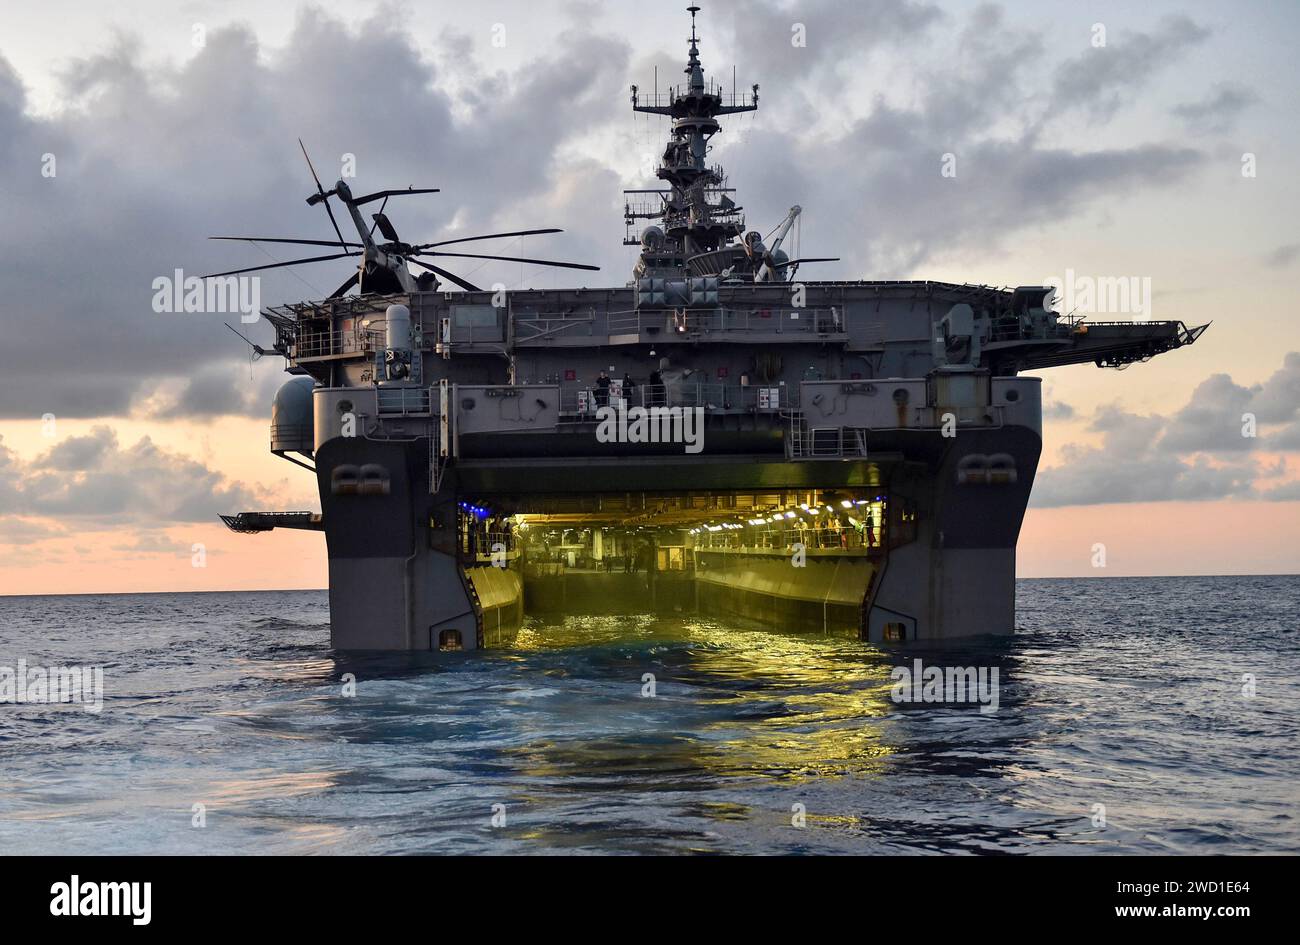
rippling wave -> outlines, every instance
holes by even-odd
[[[940,853],[1297,852],[1300,577],[1224,577],[1021,581],[1018,587],[1020,631],[1012,639],[948,649],[884,650],[846,638],[775,632],[737,623],[652,615],[530,620],[512,649],[486,653],[341,660],[327,649],[328,616],[324,592],[0,598],[0,665],[103,665],[105,706],[97,715],[73,705],[0,705],[0,844],[9,852],[109,853],[772,852]],[[971,704],[895,703],[891,670],[920,658],[926,664],[997,668],[999,709],[985,714]]]

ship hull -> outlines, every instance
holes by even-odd
[[[932,430],[882,431],[876,457],[802,464],[772,450],[750,453],[519,456],[527,449],[519,439],[483,437],[447,473],[437,492],[429,491],[428,439],[333,438],[320,446],[316,462],[329,556],[332,645],[341,650],[470,650],[512,644],[529,600],[540,610],[643,601],[652,609],[689,610],[708,616],[740,615],[778,628],[850,634],[873,642],[935,642],[1013,632],[1015,547],[1042,445],[1033,425],[1004,425],[994,430],[966,430],[949,439]],[[695,548],[689,575],[644,570],[637,576],[613,572],[568,576],[562,585],[541,575],[530,579],[524,558],[465,553],[463,507],[470,501],[511,513],[568,508],[595,517],[628,502],[695,502],[704,495],[715,509],[740,496],[797,494],[806,489],[838,489],[849,495],[879,492],[910,513],[887,548]],[[971,457],[1001,456],[1000,475],[970,475]],[[353,488],[347,470],[371,469],[372,479]],[[621,587],[631,579],[646,590],[643,599]],[[715,449],[732,445],[722,438],[713,438]]]
[[[510,532],[536,522],[567,547],[574,528],[591,544],[589,561],[565,560],[561,577],[535,568],[533,599],[573,607],[630,590],[620,602],[753,617],[776,625],[845,630],[873,642],[932,642],[1013,632],[1016,544],[1041,450],[1041,384],[1024,372],[1066,364],[1128,365],[1191,343],[1205,330],[1176,322],[1096,323],[1057,314],[1052,286],[998,287],[917,280],[820,280],[803,278],[800,266],[830,258],[791,259],[782,245],[803,212],[796,204],[768,239],[746,228],[740,208],[707,153],[720,116],[756,110],[758,94],[724,97],[705,77],[692,27],[686,83],[644,102],[632,86],[633,111],[673,117],[673,131],[655,174],[667,189],[627,191],[623,214],[641,251],[631,283],[602,287],[486,289],[439,269],[461,292],[405,269],[406,244],[383,244],[394,279],[362,279],[366,292],[266,310],[289,369],[312,379],[310,412],[301,387],[284,386],[273,410],[272,452],[314,458],[322,505],[319,523],[308,513],[249,513],[226,517],[232,528],[321,527],[328,542],[332,640],[339,649],[469,650],[507,643],[529,600],[528,540]],[[604,569],[607,553],[646,558],[644,588]],[[370,254],[370,236],[353,200],[347,204]],[[332,193],[348,203],[350,188],[341,181]],[[540,565],[556,565],[544,539]]]

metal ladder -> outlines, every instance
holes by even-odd
[[[463,586],[470,601],[474,615],[476,628],[476,647],[481,650],[485,645],[485,635],[482,603],[472,580],[463,567],[459,569]]]
[[[786,457],[791,460],[804,458],[805,444],[808,433],[806,419],[801,410],[790,410],[788,414],[789,424],[787,428],[786,447]]]
[[[452,434],[451,418],[447,414],[453,408],[450,387],[446,379],[441,379],[438,386],[439,397],[437,413],[431,416],[429,426],[429,442],[430,446],[429,465],[429,481],[430,495],[439,492],[448,461],[453,451],[449,439]]]

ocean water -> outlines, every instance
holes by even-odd
[[[1300,638],[1300,576],[1021,580],[1017,635],[1006,641],[941,651],[882,650],[851,640],[768,631],[691,617],[571,617],[561,622],[530,621],[513,649],[421,659],[338,661],[328,649],[324,592],[242,593],[0,598],[0,666],[102,665],[105,701],[99,714],[71,705],[0,704],[0,850],[9,853],[791,853],[1239,853],[1300,851]],[[975,704],[895,703],[891,668],[926,664],[997,668],[999,708],[983,714]],[[344,695],[346,673],[356,677],[355,695]]]

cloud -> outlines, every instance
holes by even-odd
[[[754,134],[755,155],[741,162],[747,178],[756,179],[760,194],[796,194],[817,216],[818,249],[839,248],[852,278],[878,278],[910,272],[935,255],[962,251],[977,245],[984,251],[1001,248],[1026,230],[1077,212],[1094,197],[1112,197],[1180,181],[1204,159],[1193,149],[1151,145],[1083,152],[1037,146],[1028,138],[1005,141],[935,136],[922,113],[895,110],[880,102],[872,116],[854,125],[842,140],[792,143],[775,134]],[[957,178],[943,178],[940,173],[942,154],[955,155]],[[862,215],[833,213],[849,192]]]
[[[1300,422],[1291,422],[1269,438],[1269,445],[1272,449],[1291,451],[1300,451]]]
[[[1154,444],[1169,420],[1158,416],[1140,416],[1109,406],[1098,411],[1090,428],[1103,434],[1101,447],[1068,446],[1062,449],[1063,464],[1040,472],[1030,500],[1037,507],[1134,502],[1219,499],[1237,496],[1249,490],[1257,469],[1249,462],[1216,463],[1200,455],[1187,461],[1174,453],[1158,450]]]
[[[260,419],[269,419],[271,406],[277,389],[289,380],[280,369],[282,362],[276,358],[259,362],[251,370],[247,363],[235,365],[217,364],[200,367],[191,376],[180,381],[163,383],[137,397],[132,406],[133,412],[157,419],[185,419],[202,421],[230,415],[242,415]]]
[[[116,437],[108,427],[97,427],[91,435],[69,438],[55,445],[32,464],[33,468],[72,472],[86,471],[101,462],[109,452],[117,448]]]
[[[1300,352],[1291,352],[1285,356],[1281,367],[1262,383],[1246,387],[1234,383],[1229,375],[1220,373],[1209,376],[1195,388],[1187,404],[1168,418],[1153,418],[1154,426],[1148,432],[1153,446],[1162,451],[1187,454],[1198,452],[1221,453],[1241,453],[1265,450],[1290,450],[1300,447],[1300,437],[1294,436],[1300,429]],[[1243,435],[1253,421],[1256,436]],[[1260,430],[1261,424],[1276,428],[1271,434]]]
[[[734,179],[744,181],[743,199],[751,220],[778,220],[796,200],[816,227],[817,245],[801,252],[820,255],[834,247],[844,264],[817,267],[817,277],[894,278],[916,272],[923,263],[945,255],[997,250],[1023,239],[1026,231],[1077,215],[1095,199],[1112,201],[1131,193],[1178,185],[1207,160],[1198,148],[1142,140],[1123,147],[1072,148],[1060,144],[1078,137],[1047,134],[1065,90],[1043,88],[1043,44],[1039,35],[1007,20],[999,8],[985,4],[951,29],[957,46],[939,67],[908,66],[906,84],[917,86],[913,96],[876,96],[867,115],[848,121],[838,120],[820,134],[791,133],[791,129],[817,127],[822,113],[834,113],[841,103],[831,100],[811,115],[790,115],[781,102],[792,94],[784,86],[766,97],[769,117],[747,136],[743,150],[732,146],[720,155]],[[956,177],[941,174],[945,154],[954,156]],[[1139,90],[1150,67],[1126,85]],[[918,46],[926,40],[920,32],[909,41]]]
[[[161,531],[136,531],[131,541],[112,545],[110,550],[137,557],[162,554],[173,556],[189,556],[193,554],[193,543],[187,540],[174,540]],[[216,550],[204,550],[206,555],[218,554]]]
[[[207,418],[225,413],[264,414],[274,381],[246,378],[244,345],[223,327],[228,315],[154,313],[152,280],[180,269],[188,276],[293,257],[273,246],[208,242],[209,234],[325,237],[331,232],[321,209],[303,204],[311,184],[294,139],[305,139],[326,182],[338,175],[344,154],[355,155],[359,187],[438,186],[441,194],[392,201],[386,211],[405,239],[424,239],[556,224],[569,231],[499,248],[602,265],[598,275],[527,269],[522,278],[533,285],[622,285],[634,259],[621,244],[621,190],[624,158],[637,150],[624,95],[645,38],[611,34],[613,19],[559,31],[512,72],[488,69],[482,43],[448,29],[422,50],[394,18],[381,14],[357,22],[306,9],[282,46],[266,47],[247,26],[209,30],[206,46],[182,65],[153,65],[128,35],[65,68],[60,111],[31,114],[16,73],[0,58],[0,160],[10,226],[0,230],[0,283],[8,288],[0,314],[0,416]],[[845,258],[817,269],[816,276],[902,278],[939,256],[1012,247],[1030,231],[1077,214],[1093,201],[1179,185],[1207,159],[1199,149],[1150,139],[1117,147],[1071,146],[1044,131],[1058,111],[1142,91],[1160,66],[1205,37],[1205,30],[1181,16],[1063,64],[1052,79],[1041,36],[989,3],[956,15],[924,2],[873,0],[849,5],[821,0],[796,5],[750,2],[702,19],[765,84],[759,118],[732,119],[715,141],[755,226],[777,220],[797,201],[818,238],[806,251]],[[343,259],[261,274],[263,304],[324,297],[348,275]],[[859,102],[856,89],[868,58],[893,69],[889,95]],[[519,284],[520,266],[484,262],[474,281]],[[713,77],[729,81],[726,66],[706,33],[705,64]],[[680,41],[658,36],[677,71],[685,54]],[[956,155],[957,178],[939,174],[944,153]],[[795,22],[806,26],[807,48],[790,44]],[[46,153],[57,159],[54,178],[39,174]],[[258,324],[250,334],[265,345],[271,332]],[[667,128],[652,131],[657,148]]]
[[[864,62],[875,53],[918,44],[945,15],[936,5],[906,0],[857,0],[849,5],[837,0],[805,0],[794,6],[765,2],[737,3],[730,18],[710,16],[707,10],[700,22],[702,30],[713,31],[728,26],[738,59],[762,71],[754,78],[770,89],[791,90],[803,85],[823,92],[841,88],[846,74],[863,68]],[[723,63],[709,60],[708,34],[700,53],[707,69],[722,71]],[[673,63],[679,69],[683,50],[675,43],[669,48]],[[803,45],[796,45],[796,25],[802,26]],[[813,101],[801,96],[799,108]]]
[[[1183,14],[1163,18],[1154,33],[1135,32],[1120,36],[1110,35],[1106,46],[1091,47],[1076,57],[1064,62],[1057,68],[1054,81],[1054,100],[1059,109],[1085,109],[1096,118],[1107,119],[1123,106],[1137,97],[1146,81],[1158,70],[1175,61],[1183,52],[1207,39],[1211,33]]]
[[[1291,243],[1277,247],[1265,256],[1264,261],[1268,267],[1279,269],[1289,267],[1300,255],[1300,243]]]
[[[51,116],[30,115],[14,70],[0,59],[0,164],[6,179],[6,219],[18,222],[0,231],[0,283],[7,287],[0,313],[0,414],[12,417],[98,417],[125,413],[166,379],[190,383],[172,409],[174,417],[248,408],[242,398],[223,388],[217,368],[239,366],[246,352],[218,314],[160,314],[152,311],[153,280],[179,269],[189,276],[294,256],[244,244],[210,243],[210,233],[323,237],[331,232],[324,214],[303,204],[311,182],[294,138],[304,137],[326,182],[340,175],[343,154],[357,156],[357,187],[438,186],[440,194],[391,202],[387,211],[403,236],[411,240],[548,225],[570,225],[580,214],[571,206],[562,220],[522,219],[519,207],[550,192],[575,139],[623,115],[621,88],[630,51],[625,40],[567,32],[542,55],[510,75],[484,74],[469,60],[455,59],[450,69],[423,55],[393,18],[381,14],[354,26],[312,10],[302,13],[283,48],[264,48],[244,26],[209,31],[205,47],[182,66],[147,66],[136,43],[123,38],[96,55],[72,61],[63,76],[64,108]],[[263,304],[324,296],[342,282],[350,264],[344,260],[264,273],[260,285]],[[584,259],[593,244],[581,234],[565,233],[516,246],[545,257]],[[489,264],[481,277],[511,284],[519,280],[519,265]],[[41,176],[45,154],[54,155],[54,177]],[[450,83],[467,90],[454,102],[445,89]],[[252,333],[265,344],[271,333],[261,324]]]
[[[1056,420],[1066,420],[1071,419],[1075,416],[1076,410],[1069,404],[1062,401],[1052,401],[1045,404],[1043,410],[1043,415],[1045,419]]]
[[[1187,453],[1201,451],[1246,452],[1255,448],[1258,442],[1242,435],[1243,415],[1252,399],[1252,390],[1235,384],[1227,374],[1215,374],[1200,383],[1194,390],[1188,403],[1159,427],[1159,446],[1165,451]]]
[[[1282,484],[1278,486],[1260,491],[1260,498],[1269,501],[1300,501],[1300,479]]]
[[[1103,435],[1101,447],[1067,446],[1062,449],[1063,463],[1040,472],[1031,499],[1039,507],[1109,503],[1238,498],[1276,500],[1300,498],[1296,491],[1300,480],[1276,483],[1288,471],[1283,457],[1269,465],[1254,454],[1300,448],[1300,351],[1286,354],[1283,365],[1263,383],[1244,388],[1225,374],[1214,374],[1197,386],[1185,406],[1170,416],[1133,414],[1110,405],[1095,412],[1088,429]],[[1256,416],[1258,436],[1243,436],[1243,415],[1248,412]],[[1275,429],[1271,434],[1258,430],[1263,424]]]
[[[67,534],[67,530],[57,524],[14,516],[0,516],[0,543],[15,546],[26,546],[50,539],[62,537]]]
[[[146,436],[129,446],[123,446],[112,428],[100,424],[85,435],[70,437],[25,464],[0,441],[0,513],[9,516],[32,516],[84,522],[97,527],[131,523],[156,526],[176,522],[213,522],[218,514],[256,506],[263,494],[190,458],[161,449]],[[21,534],[15,518],[8,518],[4,536]]]
[[[1200,101],[1180,104],[1173,107],[1172,112],[1186,123],[1189,130],[1199,133],[1223,133],[1231,130],[1242,113],[1249,107],[1259,101],[1259,96],[1252,89],[1232,83],[1219,83],[1209,95]]]

